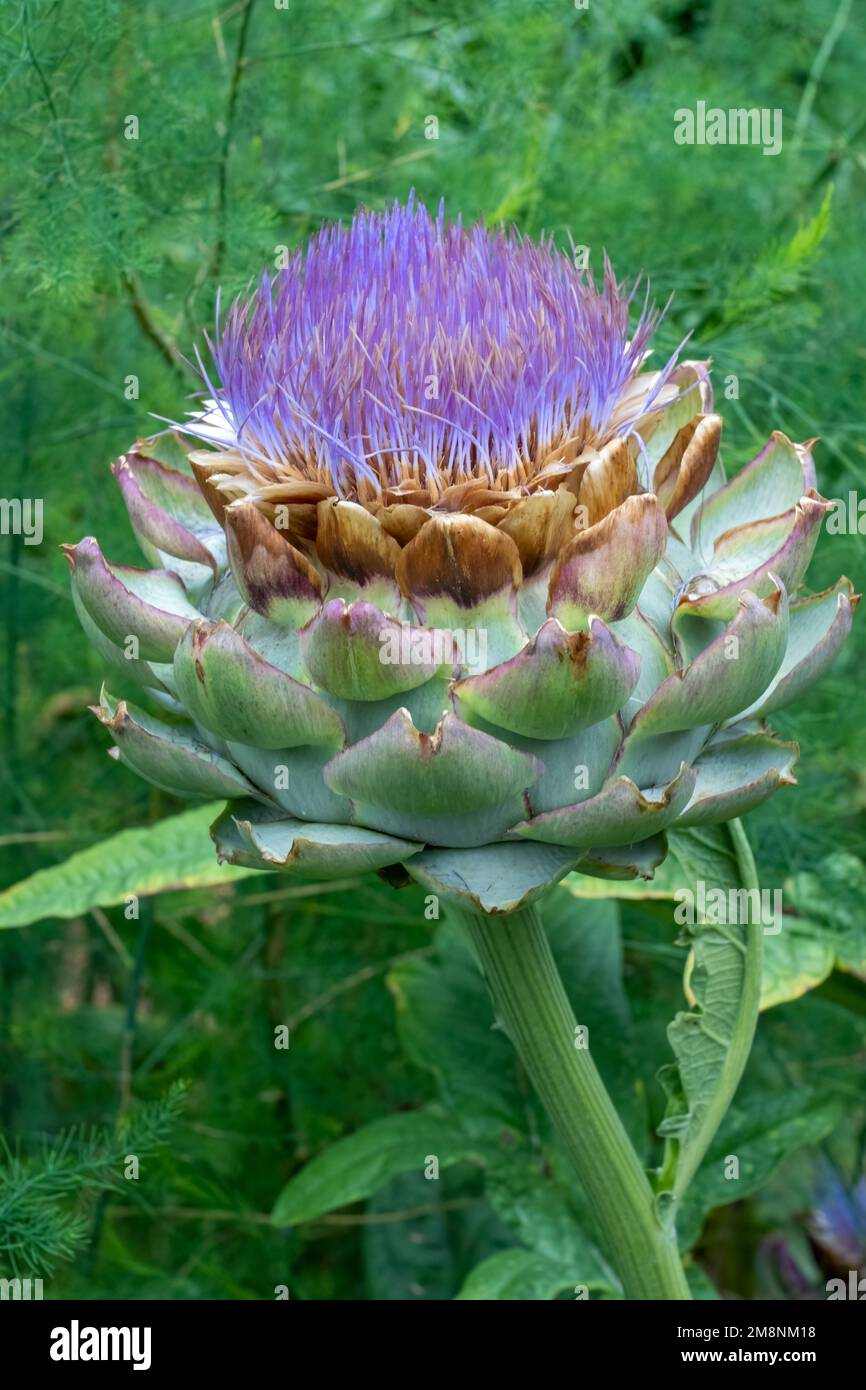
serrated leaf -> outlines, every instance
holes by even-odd
[[[307,1163],[282,1190],[273,1208],[272,1219],[275,1226],[294,1226],[370,1196],[398,1174],[423,1170],[428,1156],[433,1154],[438,1160],[440,1169],[472,1156],[472,1143],[448,1120],[429,1108],[390,1116],[374,1122],[331,1146]]]
[[[681,1199],[696,1172],[737,1087],[748,1057],[752,1036],[752,1028],[744,1030],[742,1019],[752,1011],[749,988],[759,988],[759,978],[752,984],[752,971],[759,971],[761,938],[744,924],[694,924],[683,929],[692,951],[691,989],[695,1007],[678,1013],[668,1028],[668,1037],[675,1059],[675,1068],[664,1067],[661,1076],[670,1100],[660,1130],[667,1142],[660,1189]],[[683,876],[683,885],[695,895],[699,881],[709,889],[736,890],[740,885],[736,853],[728,826],[702,828],[679,834],[672,849]]]
[[[222,803],[208,803],[151,825],[122,831],[74,854],[63,863],[40,870],[0,894],[0,928],[23,926],[49,917],[69,918],[78,916],[96,906],[106,907],[120,904],[131,895],[141,897],[169,891],[220,885],[246,877],[254,870],[218,864],[209,831],[210,824],[222,809]]]
[[[753,934],[748,935],[744,924],[697,924],[684,928],[692,951],[690,982],[693,1008],[679,1013],[667,1029],[676,1064],[662,1068],[659,1077],[668,1095],[668,1105],[659,1132],[666,1140],[665,1158],[658,1182],[659,1191],[681,1198],[694,1174],[739,1081],[751,1039],[738,1026],[743,1009],[751,1010],[751,1002],[744,1000],[744,990],[753,987],[754,957],[747,954],[747,941],[753,953],[757,948]],[[722,825],[670,833],[668,857],[649,886],[613,883],[611,896],[674,898],[681,889],[696,895],[697,883],[727,892],[741,888],[737,855],[729,826]],[[568,891],[579,892],[577,878],[566,880]]]
[[[708,884],[713,883],[723,887],[738,887],[740,882],[736,855],[727,825],[707,826],[672,833],[669,837],[669,853],[671,880],[675,886],[687,885],[691,887],[697,879],[702,879]]]

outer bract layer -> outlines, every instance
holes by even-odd
[[[608,270],[600,292],[548,245],[451,225],[412,206],[324,232],[275,285],[263,280],[251,304],[234,306],[213,350],[221,380],[190,429],[216,447],[188,454],[175,435],[137,443],[113,469],[150,570],[109,564],[92,537],[67,550],[77,613],[116,681],[135,680],[157,716],[105,693],[97,712],[121,761],[170,793],[228,801],[213,833],[223,859],[329,878],[402,864],[430,890],[492,912],[510,912],[571,870],[617,877],[650,876],[665,855],[664,831],[738,817],[792,781],[796,746],[776,739],[763,720],[822,676],[847,635],[857,599],[847,578],[821,594],[798,596],[827,505],[817,492],[810,448],[775,432],[755,460],[726,482],[706,363],[689,362],[641,372],[652,310],[628,338],[628,300]],[[438,378],[439,403],[419,405],[424,377]],[[406,348],[431,354],[427,374]],[[346,347],[333,373],[334,331]],[[528,334],[521,375],[518,334]]]

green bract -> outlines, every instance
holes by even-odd
[[[247,495],[217,495],[213,475],[223,455],[186,453],[170,438],[136,445],[114,468],[150,570],[109,565],[93,538],[68,549],[76,607],[86,631],[112,669],[112,681],[132,677],[158,716],[105,693],[96,713],[115,741],[115,756],[146,779],[179,796],[225,797],[228,805],[213,829],[219,857],[235,863],[329,877],[401,865],[429,890],[488,912],[511,912],[571,870],[612,877],[650,876],[665,854],[664,831],[738,817],[793,780],[796,746],[773,737],[763,718],[800,695],[826,670],[847,635],[856,599],[846,578],[822,594],[797,597],[828,504],[817,494],[810,450],[776,433],[756,458],[727,483],[717,453],[720,426],[703,366],[685,363],[675,374],[676,394],[631,448],[620,439],[575,459],[567,478],[498,509],[401,505],[384,496],[379,506],[329,496],[288,506],[285,533],[276,506]],[[637,483],[638,462],[653,490]]]

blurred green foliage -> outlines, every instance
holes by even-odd
[[[675,295],[656,347],[662,356],[691,331],[690,354],[714,357],[729,469],[743,463],[776,427],[799,439],[815,436],[822,492],[845,498],[864,473],[864,15],[848,0],[622,0],[578,10],[567,0],[371,0],[367,3],[177,0],[7,0],[0,23],[3,168],[0,174],[0,380],[3,398],[4,496],[44,498],[44,542],[0,536],[1,887],[116,832],[182,809],[105,758],[106,738],[84,708],[97,695],[100,672],[73,616],[59,543],[96,533],[112,560],[138,561],[107,463],[158,416],[178,416],[194,381],[183,362],[212,320],[217,284],[229,296],[325,220],[416,191],[427,203],[588,245],[596,269],[606,248],[620,276],[646,271],[660,300]],[[275,1284],[307,1299],[452,1297],[481,1260],[486,1288],[507,1288],[513,1269],[496,1258],[522,1240],[532,1257],[515,1282],[548,1295],[562,1289],[563,1207],[578,1200],[539,1165],[538,1115],[508,1054],[486,1077],[467,1065],[491,1040],[479,981],[470,982],[447,924],[434,941],[420,893],[372,883],[312,895],[265,876],[144,902],[137,921],[119,907],[6,933],[0,944],[0,1126],[38,1168],[40,1136],[95,1123],[117,1133],[139,1104],[162,1105],[176,1080],[188,1080],[186,1100],[135,1182],[103,1184],[80,1134],[68,1138],[80,1178],[45,1200],[59,1236],[47,1292],[55,1296],[272,1298]],[[851,1187],[862,1164],[866,985],[838,972],[808,997],[766,1013],[734,1123],[748,1128],[749,1105],[794,1107],[777,1124],[797,1128],[799,1148],[750,1199],[694,1215],[697,1263],[724,1292],[785,1297],[820,1286],[833,1258],[804,1235],[822,1172]],[[528,1187],[461,1160],[435,1184],[399,1172],[367,1204],[278,1231],[266,1219],[279,1190],[307,1159],[366,1124],[447,1099],[449,1057],[463,1040],[463,1085],[502,1083],[521,1112],[495,1130],[500,1145],[519,1144]],[[799,791],[783,793],[749,821],[766,885],[819,865],[834,850],[863,857],[864,778],[857,679],[864,658],[862,625],[828,680],[777,726],[802,744]],[[665,1100],[653,1073],[670,1056],[663,1029],[682,1002],[682,950],[675,945],[669,904],[629,903],[596,926],[616,948],[616,961],[592,962],[613,992],[598,1025],[622,1108],[647,1151]],[[674,110],[697,103],[782,109],[783,150],[674,144]],[[846,571],[862,588],[862,536],[823,536],[809,578],[820,589]],[[844,891],[830,874],[823,911],[830,921]],[[600,909],[571,902],[570,932]],[[274,1049],[274,1027],[291,1023],[290,1050]],[[845,1111],[831,1132],[816,1097]],[[0,1156],[0,1202],[17,1170]],[[406,1004],[422,983],[427,1019]]]

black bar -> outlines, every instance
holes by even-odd
[[[309,1376],[316,1362],[330,1374],[343,1357],[354,1375],[368,1366],[391,1366],[390,1380],[421,1373],[428,1384],[438,1360],[453,1375],[463,1361],[463,1347],[470,1365],[482,1347],[487,1369],[500,1351],[507,1366],[517,1344],[535,1363],[537,1371],[561,1355],[575,1379],[602,1356],[610,1374],[633,1369],[655,1375],[680,1367],[697,1376],[713,1366],[732,1371],[755,1366],[766,1374],[798,1365],[824,1376],[860,1364],[866,1322],[858,1298],[835,1301],[767,1302],[706,1301],[687,1304],[584,1301],[507,1305],[401,1303],[270,1301],[196,1302],[0,1301],[0,1335],[7,1354],[14,1346],[17,1373],[31,1369],[57,1377],[132,1374],[137,1359],[141,1377],[195,1372],[220,1376],[283,1373],[290,1380]],[[86,1359],[94,1349],[105,1359]]]

